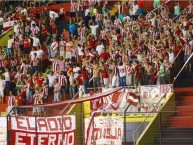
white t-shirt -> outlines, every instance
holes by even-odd
[[[124,65],[120,66],[118,66],[120,77],[126,76],[126,66]]]
[[[9,39],[8,42],[8,48],[12,48],[14,40],[13,39]]]
[[[156,20],[157,19],[153,18],[148,21],[150,21],[152,26],[156,27]]]
[[[17,36],[19,32],[19,25],[18,24],[14,26],[14,31],[16,34]]]
[[[193,47],[193,41],[192,39],[189,43],[190,46]]]
[[[51,19],[54,19],[59,17],[59,16],[56,12],[52,11],[49,11],[49,15]]]
[[[38,47],[40,43],[40,42],[39,38],[33,37],[32,36],[33,41],[33,45],[34,47]]]
[[[36,26],[36,23],[33,19],[31,22],[31,27],[32,29],[32,25],[35,24]]]
[[[80,67],[76,67],[74,69],[73,67],[74,77],[75,80],[78,76],[79,75],[78,72],[79,71],[81,70]]]
[[[87,9],[85,11],[85,16],[87,16],[90,11],[91,10]]]
[[[30,53],[31,59],[32,62],[34,59],[34,53],[36,53],[36,51],[31,51]]]
[[[41,50],[38,50],[36,51],[38,59],[39,57],[41,61],[42,60],[42,56],[44,52],[42,51],[44,50],[39,49]]]
[[[138,7],[138,5],[133,5],[132,14],[133,15],[137,15]]]
[[[5,80],[0,80],[0,90],[4,90],[5,86],[6,82],[5,84]]]
[[[53,85],[54,81],[58,78],[54,75],[51,76],[50,74],[47,75],[49,82],[49,87],[53,87]]]
[[[101,54],[104,50],[104,47],[101,43],[101,45],[98,45],[96,48],[96,52],[97,50],[99,57]]]
[[[169,62],[172,63],[174,59],[174,53],[172,52],[167,54],[169,55]]]
[[[10,77],[9,72],[5,72],[4,74],[5,78],[5,81],[10,81]]]
[[[78,48],[78,55],[80,56],[84,55],[83,50],[82,52],[83,48],[79,47]]]
[[[91,30],[91,33],[96,36],[96,31],[98,27],[98,25],[94,25],[96,26],[90,26]]]
[[[24,13],[24,15],[27,15],[27,10],[25,8],[21,10],[20,13]]]
[[[130,17],[129,16],[125,16],[124,18],[123,16],[123,21],[125,22],[129,22],[130,21]]]

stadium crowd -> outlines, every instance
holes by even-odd
[[[60,31],[57,25],[63,21],[67,21],[68,16],[62,4],[57,12],[53,10],[48,6],[43,6],[38,8],[22,6],[17,7],[13,16],[7,19],[13,20],[17,17],[18,21],[13,25],[14,35],[10,35],[6,46],[0,46],[0,68],[1,72],[0,79],[0,103],[4,103],[4,97],[8,95],[8,106],[10,111],[14,105],[41,104],[51,102],[59,102],[64,100],[73,98],[77,93],[81,96],[88,93],[91,88],[95,91],[102,87],[134,86],[136,91],[139,92],[139,85],[150,85],[171,83],[170,77],[174,67],[168,67],[173,64],[175,57],[182,48],[183,50],[183,57],[181,61],[186,61],[192,52],[193,44],[193,21],[192,17],[193,7],[192,3],[182,13],[182,8],[177,1],[175,4],[174,13],[170,12],[166,5],[157,0],[154,1],[154,7],[158,10],[145,13],[143,10],[144,0],[125,2],[119,2],[114,5],[117,9],[117,14],[112,18],[107,1],[96,0],[96,1],[71,2],[71,7],[69,15],[69,26]],[[191,71],[191,62],[185,70]],[[69,92],[70,98],[67,97]],[[38,111],[34,109],[34,113]]]

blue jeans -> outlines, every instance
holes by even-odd
[[[38,69],[38,66],[32,66],[32,71],[33,75]]]
[[[84,92],[86,95],[88,92],[87,87],[88,89],[88,82],[89,84],[88,80],[83,80]]]
[[[65,95],[65,86],[62,86],[61,89],[61,94]]]
[[[72,99],[75,95],[75,87],[71,85],[69,87],[70,96]]]
[[[151,75],[147,75],[146,77],[146,81],[147,85],[151,85],[150,78],[151,80]]]
[[[54,93],[54,100],[55,102],[59,102],[60,100],[60,92],[56,92],[58,93]]]
[[[12,48],[9,48],[7,49],[8,53],[7,51],[8,55],[8,56],[12,56]]]
[[[32,101],[32,92],[29,88],[27,95],[27,101]]]
[[[126,86],[126,76],[122,76],[124,77],[120,77],[120,86]]]

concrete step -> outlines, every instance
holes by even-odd
[[[168,121],[169,125],[169,127],[174,128],[193,128],[193,116],[175,116],[171,117]]]

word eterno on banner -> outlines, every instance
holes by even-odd
[[[12,117],[11,120],[11,140],[10,144],[13,145],[17,144],[24,145],[37,145],[35,144],[41,145],[46,144],[69,145],[75,145],[75,128],[76,130],[75,123],[75,116],[73,115],[65,115],[67,116],[41,117]]]

